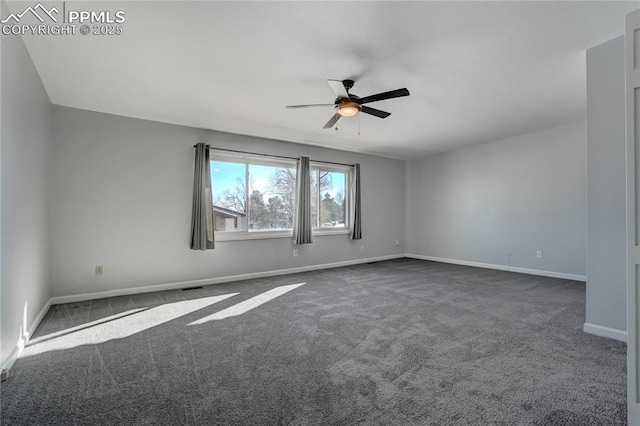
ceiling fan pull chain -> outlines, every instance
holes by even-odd
[[[361,135],[360,128],[360,114],[358,114],[358,130],[357,135],[359,136]]]

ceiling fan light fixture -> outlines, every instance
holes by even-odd
[[[361,106],[358,104],[354,102],[344,102],[338,106],[338,114],[345,117],[351,117],[357,114],[361,110]]]

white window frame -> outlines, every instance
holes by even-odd
[[[292,230],[284,230],[270,231],[268,230],[254,231],[249,230],[250,193],[249,184],[250,180],[249,169],[249,165],[258,165],[275,167],[296,168],[296,161],[271,157],[257,156],[249,154],[231,153],[220,153],[219,151],[211,150],[210,161],[229,162],[243,164],[245,167],[245,186],[246,190],[245,197],[245,204],[247,207],[247,229],[239,231],[217,231],[213,234],[216,241],[226,241],[255,239],[276,238],[292,238]]]
[[[345,223],[343,227],[323,228],[320,225],[320,208],[322,197],[321,191],[318,189],[316,197],[318,227],[312,229],[312,235],[334,235],[349,234],[350,228],[350,223],[349,223],[351,203],[350,202],[350,172],[351,168],[348,166],[337,165],[318,162],[310,161],[310,171],[322,171],[344,173],[345,175],[345,186],[344,190],[345,204]]]
[[[240,153],[222,152],[211,149],[210,154],[210,161],[230,162],[245,164],[245,175],[247,216],[249,220],[249,201],[250,197],[249,184],[249,165],[260,165],[276,167],[296,168],[297,164],[296,160]],[[337,228],[314,228],[311,233],[315,236],[345,235],[350,233],[349,219],[351,206],[349,186],[350,172],[350,167],[310,161],[310,170],[315,171],[320,170],[324,171],[345,173],[345,226]],[[216,231],[214,235],[215,241],[227,241],[282,238],[293,238],[293,230],[285,230],[271,231],[267,230],[259,231],[250,231],[247,223],[247,230],[237,231]],[[318,210],[319,215],[320,200],[317,200]],[[320,197],[320,190],[317,195]]]

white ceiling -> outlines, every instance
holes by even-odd
[[[639,7],[639,2],[212,2],[180,2],[85,2],[82,9],[126,11],[123,36],[25,36],[25,42],[53,104],[146,119],[363,152],[404,159],[415,158],[466,145],[509,137],[585,118],[585,49],[623,34],[625,14]],[[358,118],[344,118],[338,122],[339,131],[320,129],[333,113],[330,108],[287,110],[285,104],[331,103],[335,97],[325,79],[356,79],[352,92],[362,96],[407,86],[412,96],[368,104],[393,113],[387,120],[361,114],[361,136],[356,135]],[[24,7],[24,3],[10,6],[13,11]]]

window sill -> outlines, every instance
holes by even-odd
[[[250,232],[252,233],[244,232],[219,232],[215,234],[215,241],[234,241],[243,240],[266,239],[289,238],[293,238],[292,233],[290,232],[280,232],[274,231],[272,232]]]
[[[340,229],[334,230],[326,229],[326,228],[321,230],[315,231],[313,231],[312,236],[319,236],[338,235],[347,235],[351,232],[350,231],[349,229]]]
[[[293,239],[293,234],[290,232],[255,232],[250,233],[244,232],[217,232],[215,235],[215,242],[234,241],[264,239],[273,239],[286,238]],[[333,235],[348,235],[350,231],[349,229],[341,229],[337,230],[327,230],[313,231],[312,236],[315,237],[321,237]]]

